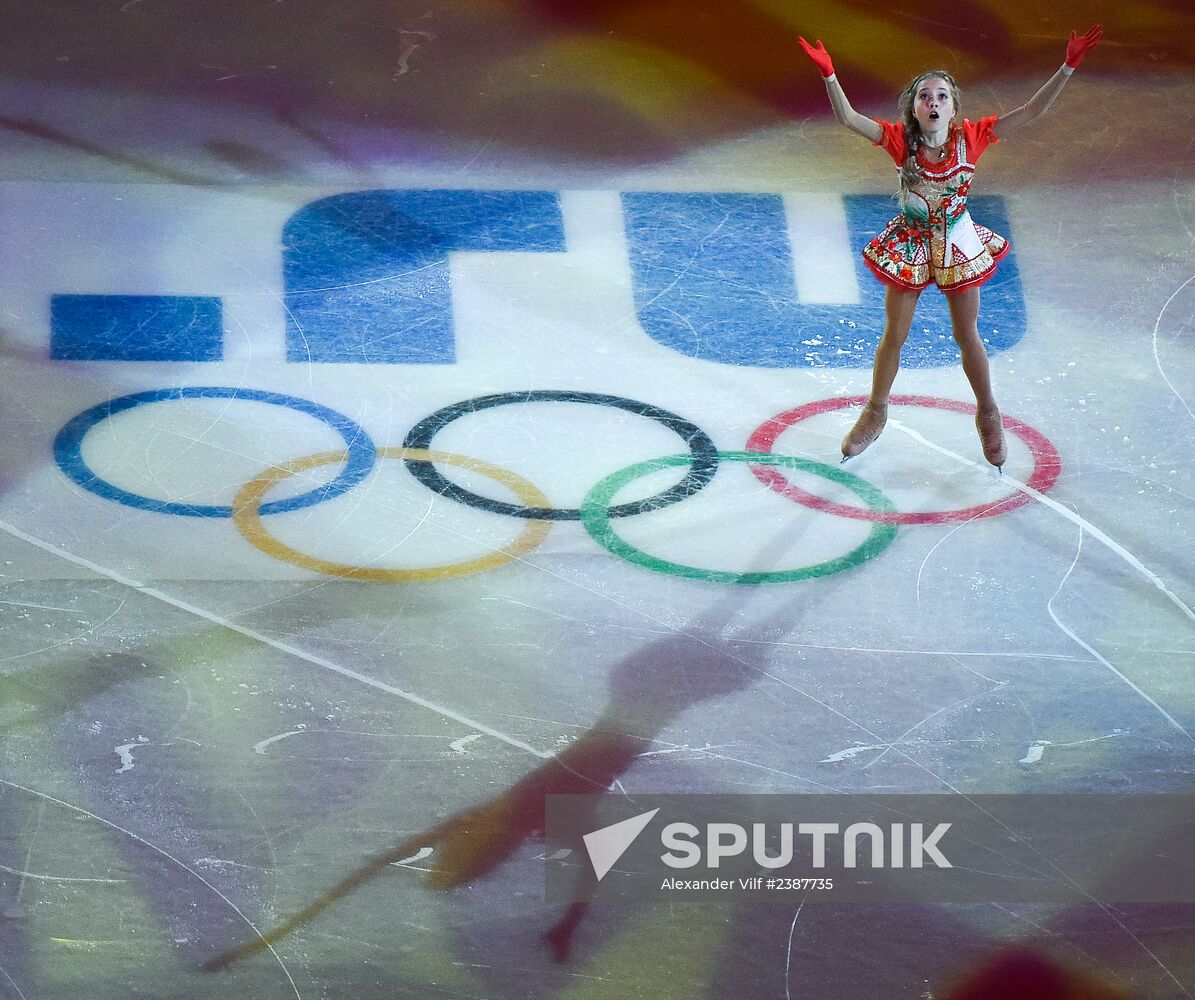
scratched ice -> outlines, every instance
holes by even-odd
[[[351,2],[343,16],[276,6],[277,25],[210,20],[211,46],[133,53],[133,40],[190,37],[163,6],[141,0],[100,16],[78,47],[37,13],[4,46],[0,455],[0,997],[574,996],[942,998],[961,971],[1006,942],[1025,942],[1117,975],[1145,998],[1195,995],[1191,907],[845,904],[792,900],[595,907],[576,918],[543,898],[545,863],[583,863],[539,839],[536,795],[571,785],[633,798],[651,793],[1189,793],[1195,757],[1195,574],[1195,178],[1191,169],[1195,72],[1190,15],[1163,3],[1092,55],[1049,118],[984,154],[972,208],[1014,245],[980,313],[1010,443],[1003,477],[983,462],[942,297],[925,294],[886,432],[866,454],[840,467],[838,445],[866,389],[884,303],[856,251],[893,211],[884,155],[838,131],[797,53],[771,51],[792,73],[772,87],[730,43],[742,23],[849,40],[871,31],[845,9],[820,28],[745,3],[733,23],[690,25],[662,45],[642,11],[594,24],[435,4],[386,15]],[[1017,35],[970,12],[931,51],[965,54],[968,116],[1015,108],[1056,62],[1059,24],[1017,2]],[[919,62],[905,51],[871,73],[843,40],[842,76],[868,114],[891,117],[889,90]],[[200,965],[277,927],[385,850],[358,887],[217,974]],[[992,31],[1010,51],[1008,74],[983,76]],[[1146,75],[1126,53],[1154,53]]]

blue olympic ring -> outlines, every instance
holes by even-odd
[[[82,456],[82,440],[93,427],[112,416],[145,404],[162,401],[194,398],[239,399],[287,407],[319,419],[338,432],[345,442],[350,456],[335,479],[308,492],[261,505],[261,514],[273,514],[301,509],[338,496],[350,490],[369,474],[376,461],[376,446],[363,428],[343,414],[299,397],[244,387],[188,386],[145,391],[111,399],[79,414],[64,426],[54,440],[54,457],[61,470],[79,486],[99,496],[133,507],[161,513],[195,517],[231,518],[231,505],[191,504],[154,499],[121,489],[99,476],[87,465]]]

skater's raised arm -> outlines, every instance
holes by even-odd
[[[874,143],[879,142],[883,134],[881,127],[877,122],[855,111],[851,105],[837,79],[830,57],[821,40],[817,40],[816,47],[810,45],[804,38],[800,36],[799,41],[806,53],[822,73],[836,121]]]
[[[1098,44],[1102,35],[1102,25],[1096,24],[1082,37],[1072,30],[1067,47],[1065,62],[1038,92],[1025,104],[999,117],[993,127],[993,135],[1002,138],[1042,115],[1054,102],[1088,50]]]

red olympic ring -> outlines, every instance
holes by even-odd
[[[750,466],[755,477],[775,491],[813,509],[847,518],[896,524],[942,524],[998,515],[1025,505],[1033,498],[1028,493],[1017,491],[994,503],[950,511],[912,512],[887,512],[856,507],[830,501],[801,489],[786,479],[778,468],[767,466]],[[1036,429],[1014,418],[1002,416],[1004,429],[1025,442],[1035,461],[1026,485],[1038,492],[1047,492],[1057,481],[1061,472],[1061,458],[1051,442]],[[745,447],[749,451],[771,452],[776,440],[784,430],[815,415],[866,403],[868,397],[857,396],[814,401],[784,412],[764,422],[752,434]],[[918,406],[974,415],[976,405],[955,400],[921,396],[899,395],[890,398],[890,404],[898,406]]]

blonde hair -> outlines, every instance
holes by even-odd
[[[900,119],[903,127],[908,156],[900,172],[900,184],[897,196],[902,203],[910,185],[918,179],[915,167],[917,153],[924,141],[924,136],[914,112],[915,97],[922,82],[930,77],[938,77],[945,81],[950,92],[956,117],[961,109],[961,97],[957,83],[951,75],[943,70],[934,69],[921,73],[907,84],[900,94],[897,105]]]

